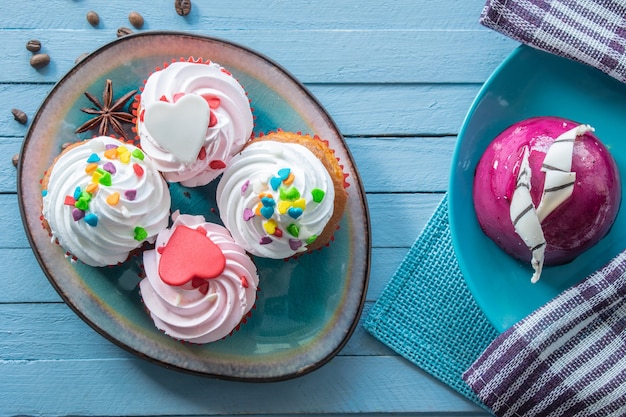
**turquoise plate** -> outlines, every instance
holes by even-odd
[[[535,284],[529,283],[532,272],[530,265],[514,260],[497,247],[481,230],[476,218],[472,200],[473,175],[477,162],[487,146],[496,135],[513,123],[534,116],[551,115],[563,117],[594,126],[599,137],[609,148],[622,173],[622,188],[626,182],[626,85],[621,83],[591,67],[525,46],[520,46],[500,66],[485,83],[471,107],[460,132],[453,159],[449,198],[450,222],[454,246],[463,275],[479,306],[497,329],[503,331],[566,289],[606,264],[626,247],[626,211],[622,206],[610,233],[594,247],[566,265],[546,267],[539,282]]]
[[[355,328],[362,310],[368,282],[370,259],[370,227],[365,195],[354,162],[334,122],[308,90],[277,64],[252,50],[222,40],[180,33],[162,32],[147,32],[122,38],[103,46],[82,61],[57,83],[38,111],[23,144],[18,170],[18,195],[23,222],[33,250],[44,272],[67,304],[84,320],[106,338],[141,357],[175,369],[227,379],[254,381],[280,380],[302,375],[328,362],[345,344]],[[253,316],[232,335],[215,343],[204,345],[183,344],[164,335],[155,328],[141,302],[137,287],[141,271],[139,255],[119,267],[93,268],[80,263],[70,264],[59,245],[52,244],[40,221],[40,179],[64,143],[89,137],[94,133],[74,134],[74,130],[89,117],[78,109],[91,106],[83,94],[86,90],[99,97],[106,79],[112,79],[115,98],[140,87],[149,74],[174,58],[190,56],[210,59],[228,68],[248,91],[255,116],[255,133],[266,132],[277,128],[319,135],[329,141],[347,174],[349,200],[345,215],[330,247],[288,261],[256,259],[260,277],[260,289]],[[173,208],[185,213],[204,215],[207,219],[219,222],[214,198],[215,182],[205,187],[189,189],[176,185],[171,186]]]

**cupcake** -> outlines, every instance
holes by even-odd
[[[55,160],[44,176],[42,183],[42,210],[44,225],[59,244],[67,251],[66,255],[92,266],[114,265],[125,261],[133,250],[139,248],[146,242],[153,243],[159,231],[167,227],[170,207],[170,195],[167,185],[148,157],[137,147],[111,137],[101,136],[71,145],[64,150]]]
[[[168,182],[178,182],[185,186],[192,187],[205,185],[221,174],[235,154],[239,152],[252,135],[253,118],[248,97],[242,86],[228,71],[216,63],[190,60],[172,63],[150,75],[136,104],[136,128],[142,149],[154,160],[155,165]]]
[[[473,193],[474,206],[482,230],[507,253],[518,259],[532,263],[534,270],[531,281],[536,282],[539,278],[543,265],[557,265],[571,261],[602,239],[609,231],[617,215],[621,199],[620,177],[617,166],[609,151],[596,136],[591,126],[556,117],[536,117],[516,123],[506,129],[490,143],[478,163],[475,173]]]
[[[140,290],[143,301],[156,327],[173,338],[197,344],[209,343],[224,338],[246,320],[256,300],[256,293],[259,280],[256,267],[246,252],[234,242],[229,232],[223,226],[206,222],[203,216],[184,215],[176,212],[172,215],[173,225],[159,234],[156,241],[155,249],[143,252],[146,277],[140,282]]]
[[[218,184],[216,198],[221,219],[237,243],[256,256],[278,259],[285,258],[320,248],[331,240],[343,215],[347,199],[345,188],[345,176],[337,159],[327,143],[316,137],[281,131],[254,138],[231,162]]]

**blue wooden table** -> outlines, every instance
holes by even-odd
[[[260,384],[215,380],[171,371],[131,355],[94,332],[65,305],[44,276],[31,251],[21,223],[16,192],[16,172],[11,159],[19,150],[28,126],[15,121],[10,109],[20,108],[32,119],[45,96],[79,56],[115,39],[117,28],[124,26],[136,30],[178,30],[219,37],[247,46],[273,58],[302,81],[328,110],[345,137],[362,176],[371,215],[373,248],[370,283],[363,315],[365,317],[447,189],[451,157],[458,132],[470,104],[489,75],[517,44],[477,24],[483,0],[448,1],[436,0],[383,0],[379,2],[322,0],[247,1],[239,0],[193,0],[192,13],[184,18],[175,13],[173,0],[93,0],[0,1],[0,8],[0,144],[0,334],[0,416],[29,415],[61,416],[66,415],[112,416],[127,415],[333,415],[363,413],[374,415],[455,416],[484,416],[488,414],[374,339],[360,325],[344,349],[324,367],[302,377],[282,382]],[[52,62],[40,71],[29,66],[30,52],[24,47],[29,39],[39,39]],[[140,12],[146,21],[142,29],[135,29],[127,22],[130,11]],[[93,28],[85,17],[89,9],[98,12],[101,24]]]

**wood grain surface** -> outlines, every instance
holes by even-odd
[[[383,0],[376,2],[357,0],[286,0],[282,1],[194,0],[191,15],[177,16],[172,0],[137,1],[131,0],[24,0],[0,2],[0,56],[4,57],[0,78],[0,386],[0,416],[36,415],[55,416],[179,416],[282,415],[333,416],[366,413],[370,416],[396,415],[417,416],[487,416],[485,412],[380,343],[359,326],[345,348],[325,366],[303,377],[276,383],[257,384],[215,380],[168,370],[127,353],[88,327],[61,300],[40,269],[30,248],[20,218],[16,190],[16,171],[10,158],[18,152],[28,127],[13,120],[11,108],[23,109],[31,120],[45,96],[82,53],[91,52],[115,38],[118,27],[126,26],[135,31],[174,30],[219,37],[253,48],[281,64],[308,87],[335,120],[346,140],[362,177],[371,216],[373,249],[371,276],[363,318],[375,302],[446,191],[456,136],[473,99],[486,79],[517,44],[477,24],[484,0]],[[32,54],[24,48],[29,39],[39,39],[52,63],[37,71],[27,62]],[[127,17],[132,10],[141,13],[146,23],[141,29],[132,28]],[[93,28],[84,17],[90,9],[100,14],[100,24]]]

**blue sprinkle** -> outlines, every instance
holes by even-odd
[[[48,192],[47,190],[43,190],[42,193],[42,197],[46,197],[48,193]]]
[[[274,199],[270,197],[263,197],[261,200],[262,205],[268,207],[272,207],[276,205],[276,203]]]
[[[263,217],[267,219],[270,219],[274,213],[274,208],[270,206],[263,206],[265,207],[261,207],[260,212]]]
[[[78,186],[77,188],[76,186],[73,196],[74,200],[78,201],[77,200],[81,197],[82,192],[80,186]]]
[[[272,177],[270,180],[270,184],[273,190],[276,192],[282,183],[282,179],[279,177]]]
[[[87,224],[93,227],[97,226],[98,222],[98,218],[95,214],[91,213],[85,215],[84,220]]]
[[[303,214],[303,210],[299,208],[294,207],[290,207],[287,213],[288,213],[289,216],[295,219],[296,219],[302,215]]]
[[[94,153],[92,153],[87,160],[88,163],[95,163],[100,161],[100,159],[98,155]]]
[[[284,168],[278,171],[279,178],[280,177],[283,181],[285,180],[289,177],[290,173],[291,172],[289,168]]]

